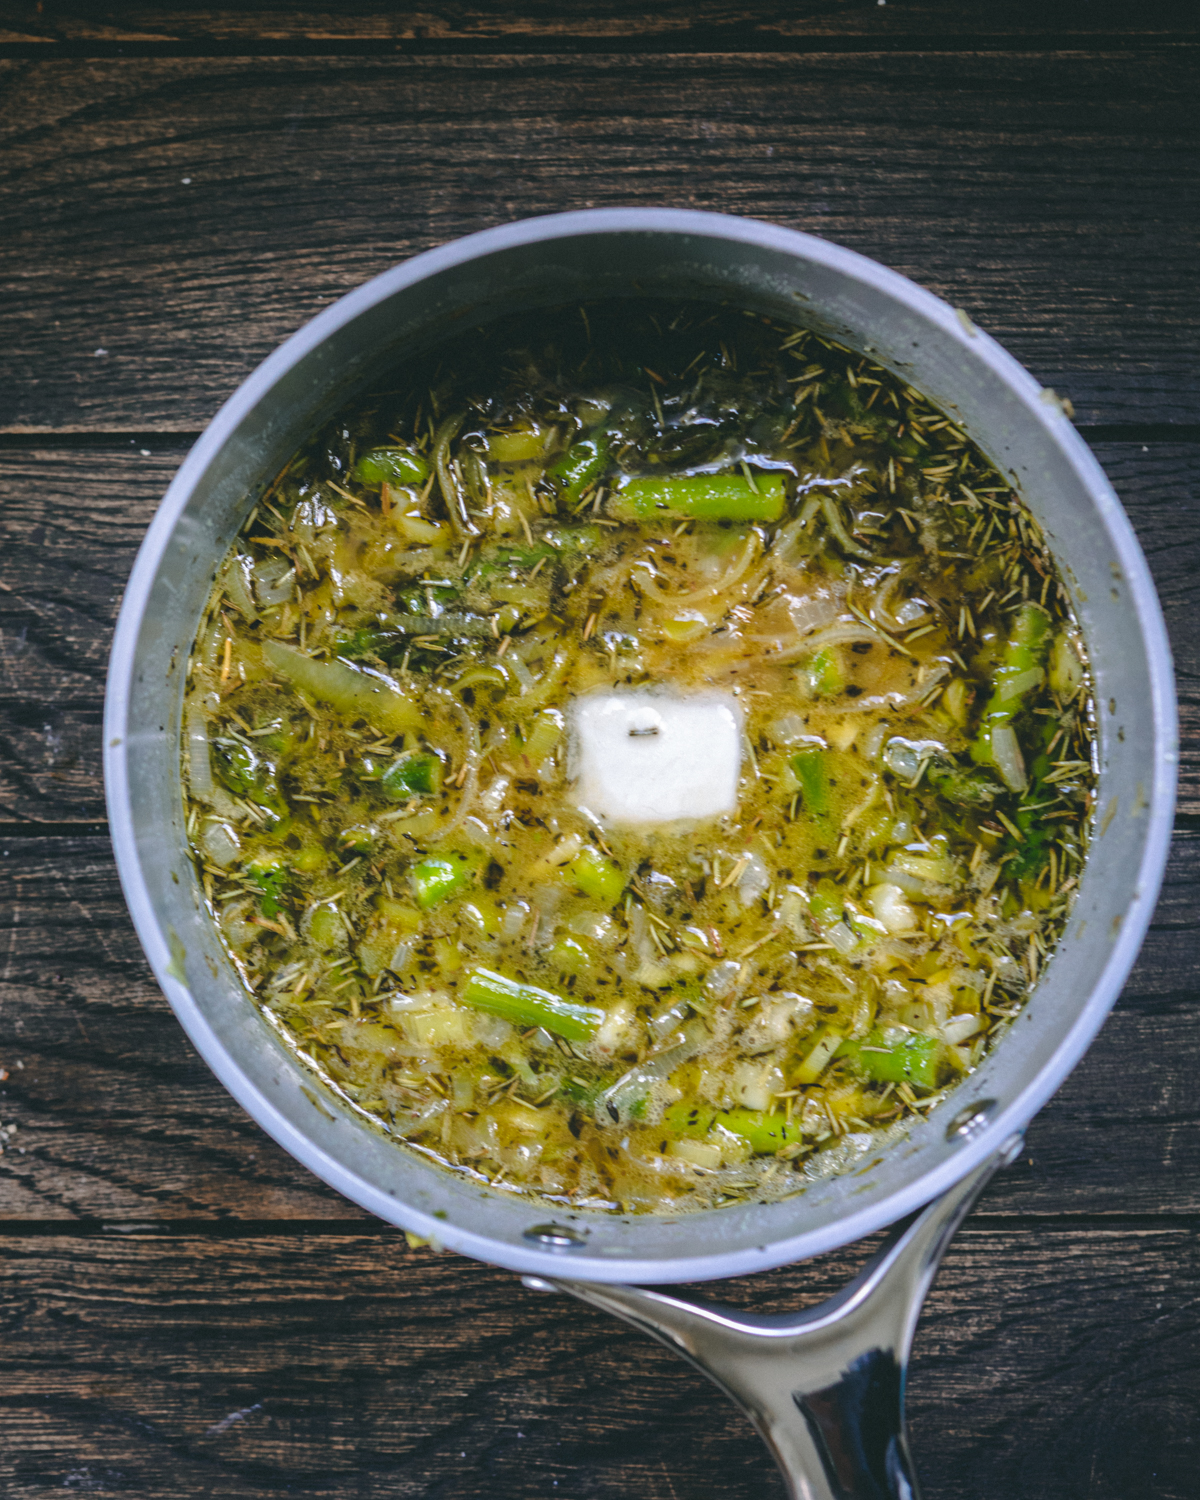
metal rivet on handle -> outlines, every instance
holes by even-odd
[[[552,1250],[567,1251],[583,1247],[586,1242],[586,1235],[570,1227],[550,1223],[533,1226],[524,1232],[523,1238]]]
[[[991,1122],[999,1108],[998,1100],[986,1099],[969,1105],[957,1113],[947,1127],[945,1134],[947,1141],[968,1141],[979,1135]]]

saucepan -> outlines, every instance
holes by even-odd
[[[326,309],[266,360],[222,409],[182,465],[146,535],[125,594],[111,657],[105,719],[105,770],[112,835],[125,895],[149,962],[187,1034],[222,1082],[270,1135],[332,1187],[384,1219],[454,1250],[515,1271],[535,1288],[568,1292],[653,1334],[708,1373],[751,1417],[775,1454],[793,1496],[848,1500],[916,1494],[903,1423],[904,1369],[920,1304],[949,1238],[993,1170],[1020,1149],[1021,1132],[1082,1056],[1119,992],[1150,920],[1168,848],[1174,797],[1177,729],[1169,646],[1147,566],[1113,490],[1056,399],[967,317],[891,270],[828,242],[757,221],[667,209],[614,209],[549,216],[478,233],[400,264]],[[1099,789],[1093,841],[1069,925],[1030,1000],[979,1068],[923,1119],[848,1175],[812,1178],[794,1197],[677,1216],[552,1213],[529,1199],[466,1182],[392,1142],[340,1107],[269,1031],[226,958],[187,853],[180,776],[180,722],[189,650],[218,565],[257,496],[307,435],[399,361],[462,329],[505,314],[629,294],[710,299],[808,326],[881,362],[952,414],[1007,477],[1038,519],[1070,589],[1095,673]],[[868,1268],[835,1299],[794,1317],[752,1317],[653,1286],[747,1275],[830,1251],[888,1226],[898,1226]]]

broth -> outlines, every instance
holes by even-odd
[[[1070,911],[1094,800],[1093,711],[1081,638],[1035,520],[952,419],[871,360],[801,329],[709,304],[609,302],[490,324],[405,367],[307,443],[264,494],[218,573],[189,667],[184,736],[189,837],[207,900],[241,978],[283,1040],[348,1104],[398,1140],[483,1183],[578,1207],[662,1212],[784,1195],[848,1164],[933,1105],[973,1068],[1036,982]]]

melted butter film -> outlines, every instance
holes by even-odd
[[[948,417],[872,361],[804,331],[708,306],[611,302],[494,325],[401,370],[306,444],[259,500],[220,571],[191,656],[183,751],[189,837],[207,901],[245,986],[289,1047],[349,1106],[397,1140],[478,1181],[572,1206],[659,1212],[785,1195],[850,1163],[933,1105],[972,1069],[1022,1004],[1052,952],[1076,890],[1094,798],[1092,704],[1082,641],[1038,527],[994,468]],[[666,732],[665,699],[734,705],[694,786],[663,821],[623,818],[581,796],[580,716],[601,700],[625,703],[631,737]],[[585,772],[610,787],[638,774],[612,756]]]

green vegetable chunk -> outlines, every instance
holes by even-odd
[[[615,905],[624,891],[626,883],[625,878],[619,867],[593,847],[589,845],[575,858],[570,867],[577,886],[583,893],[608,906]]]
[[[929,1089],[937,1089],[942,1074],[946,1048],[939,1038],[916,1033],[906,1034],[900,1041],[886,1042],[883,1032],[873,1031],[862,1042],[844,1041],[837,1050],[837,1057],[849,1059],[871,1080],[883,1083],[908,1083]]]
[[[410,870],[409,876],[418,905],[423,909],[428,909],[443,902],[463,890],[472,878],[480,863],[478,856],[452,850],[428,854]]]
[[[215,774],[228,789],[238,795],[250,798],[261,808],[273,815],[273,826],[278,830],[289,811],[277,785],[277,771],[274,764],[240,740],[228,741],[222,740],[213,745],[212,763]]]
[[[824,751],[818,749],[804,750],[792,757],[791,767],[800,783],[801,792],[806,809],[815,816],[827,815],[830,809],[827,759]]]
[[[581,554],[589,554],[598,551],[603,546],[604,534],[600,526],[589,524],[575,524],[549,527],[544,534],[546,542],[552,547],[566,553]]]
[[[279,641],[268,639],[263,642],[263,655],[272,669],[302,691],[352,718],[362,717],[385,732],[395,734],[422,728],[423,719],[415,701],[381,678],[340,661],[323,662]]]
[[[503,464],[528,462],[541,458],[547,448],[548,431],[538,426],[489,433],[486,440],[489,460]]]
[[[261,908],[265,918],[272,919],[278,915],[285,895],[290,873],[281,855],[267,850],[260,850],[244,867],[244,877],[262,893]]]
[[[783,1113],[772,1115],[743,1108],[716,1113],[715,1124],[746,1140],[754,1154],[771,1154],[786,1146],[799,1144],[802,1138],[800,1127],[794,1122],[788,1121]]]
[[[578,500],[584,490],[598,478],[608,464],[611,448],[610,440],[607,434],[602,433],[579,438],[548,471],[548,476],[563,483],[562,496],[569,501]]]
[[[782,476],[774,473],[759,473],[752,484],[743,474],[720,474],[631,480],[614,493],[608,504],[609,514],[615,519],[631,521],[656,521],[665,514],[711,521],[778,521],[784,514],[786,498]]]
[[[832,880],[823,876],[817,883],[810,898],[810,909],[813,919],[820,924],[827,924],[841,921],[845,906],[845,891]]]
[[[845,672],[841,654],[836,647],[827,646],[813,656],[801,670],[802,687],[814,696],[828,697],[840,695],[846,687]]]
[[[991,807],[1000,791],[999,787],[985,775],[972,773],[956,766],[930,765],[926,779],[946,801],[959,806],[983,809]]]
[[[1042,659],[1047,646],[1051,623],[1048,613],[1037,604],[1025,604],[1017,612],[1001,663],[995,674],[992,695],[984,712],[985,724],[1011,720],[1029,693],[1042,681]]]
[[[463,1003],[499,1016],[521,1027],[539,1026],[570,1041],[587,1042],[593,1039],[606,1015],[602,1009],[569,1001],[554,993],[510,978],[485,968],[478,968],[471,973],[458,996]]]
[[[426,460],[413,450],[406,447],[381,447],[369,451],[360,456],[354,466],[353,473],[354,477],[367,485],[380,486],[384,483],[409,484],[421,484],[429,477],[430,469]]]
[[[995,766],[1011,791],[1024,791],[1026,782],[1018,746],[1011,723],[1031,693],[1042,684],[1044,677],[1042,662],[1049,644],[1051,621],[1047,611],[1035,604],[1026,603],[1017,611],[1001,662],[994,675],[992,695],[983,712],[979,736],[970,749],[976,763]]]
[[[437,756],[426,752],[412,752],[395,761],[384,773],[380,779],[380,786],[392,800],[403,801],[413,795],[432,795],[440,792],[442,785],[442,765]]]
[[[369,853],[374,846],[379,831],[369,824],[352,824],[342,829],[339,835],[339,842],[344,852],[363,854]]]
[[[772,1154],[787,1146],[799,1144],[803,1134],[797,1123],[787,1120],[783,1112],[773,1115],[744,1108],[736,1108],[726,1111],[715,1111],[710,1107],[683,1101],[669,1107],[665,1113],[663,1123],[668,1135],[704,1139],[714,1127],[720,1127],[745,1140],[755,1155]]]

